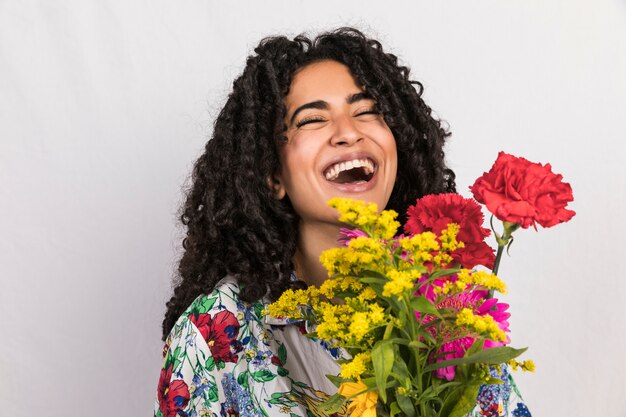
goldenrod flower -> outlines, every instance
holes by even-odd
[[[384,284],[382,295],[385,297],[389,297],[395,295],[400,295],[405,291],[413,288],[415,279],[419,276],[419,272],[414,270],[412,271],[400,271],[392,270],[388,272],[388,276],[391,280]]]
[[[470,308],[463,308],[459,314],[457,315],[456,324],[461,326],[465,326],[469,329],[494,341],[499,341],[503,342],[507,340],[506,334],[498,325],[492,316],[488,315],[483,316],[474,314]]]
[[[533,372],[535,372],[536,367],[534,361],[530,360],[526,360],[522,362],[519,362],[513,359],[508,362],[508,363],[511,367],[513,371],[517,371],[518,367],[519,368],[524,371]]]
[[[374,227],[378,216],[378,206],[374,203],[367,203],[362,201],[345,198],[332,198],[327,205],[333,207],[338,210],[340,214],[339,221],[342,222],[358,226],[362,229],[366,230]]]
[[[395,220],[399,214],[392,210],[384,210],[377,219],[376,223],[376,227],[373,233],[375,237],[383,239],[388,240],[393,238],[397,232],[397,230],[400,226],[400,223]]]
[[[365,352],[356,354],[352,361],[345,363],[341,365],[341,370],[340,377],[348,379],[358,379],[365,373],[367,369],[367,365],[371,360],[371,354],[368,352]]]
[[[357,312],[353,314],[349,328],[349,334],[354,337],[357,342],[361,341],[370,329],[370,321],[367,313],[363,312]]]
[[[466,286],[478,286],[486,288],[484,289],[496,290],[503,294],[506,294],[507,290],[506,284],[494,274],[486,271],[474,271],[466,269],[462,269],[458,274],[458,279],[457,284],[460,290],[464,290]]]
[[[376,304],[370,304],[369,307],[370,311],[369,318],[373,325],[377,325],[382,323],[385,321],[385,317],[384,310],[380,305]]]
[[[375,299],[376,297],[376,293],[371,287],[367,287],[358,295],[358,299],[363,302]]]
[[[460,228],[458,224],[454,223],[450,223],[447,228],[442,230],[440,235],[441,247],[444,251],[452,252],[459,248],[463,248],[464,246],[463,242],[459,242],[456,238]]]

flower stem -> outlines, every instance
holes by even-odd
[[[494,267],[492,271],[494,275],[497,275],[499,268],[500,263],[503,252],[506,245],[498,245],[497,253],[496,254],[496,258],[494,262]],[[494,290],[490,289],[488,293],[488,298],[492,298],[493,296]]]
[[[496,257],[496,258],[494,262],[493,274],[497,276],[498,272],[502,255],[504,250],[505,245],[499,245],[497,250]]]
[[[503,231],[502,235],[498,235],[495,230],[493,226],[493,215],[490,221],[492,229],[498,245],[496,256],[494,263],[494,267],[492,271],[494,275],[498,274],[500,264],[503,252],[505,247],[511,244],[513,238],[512,234],[520,227],[519,224],[503,221]],[[489,299],[493,297],[493,290],[489,290],[488,295]]]

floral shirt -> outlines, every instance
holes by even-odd
[[[239,288],[234,278],[226,276],[211,294],[199,296],[180,317],[168,337],[163,351],[164,361],[159,380],[154,415],[168,417],[182,416],[273,417],[328,417],[321,405],[338,390],[326,377],[327,374],[338,375],[340,366],[334,360],[348,357],[342,349],[330,347],[323,342],[305,336],[307,330],[304,323],[271,317],[263,312],[268,300],[247,305],[238,299]],[[501,416],[524,417],[531,416],[507,370],[503,368],[503,385],[484,385],[479,392],[476,406],[469,416]],[[334,417],[347,416],[345,404]]]

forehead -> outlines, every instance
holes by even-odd
[[[357,83],[354,77],[347,66],[336,61],[326,60],[310,64],[298,70],[293,76],[288,95],[284,98],[288,108],[292,105],[319,100],[326,100],[335,96],[344,98],[349,94],[365,91]]]

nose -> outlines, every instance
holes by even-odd
[[[343,145],[347,146],[351,146],[364,139],[363,135],[358,129],[353,119],[348,115],[343,115],[336,118],[334,123],[335,127],[331,140],[331,144],[335,146],[339,146]]]

